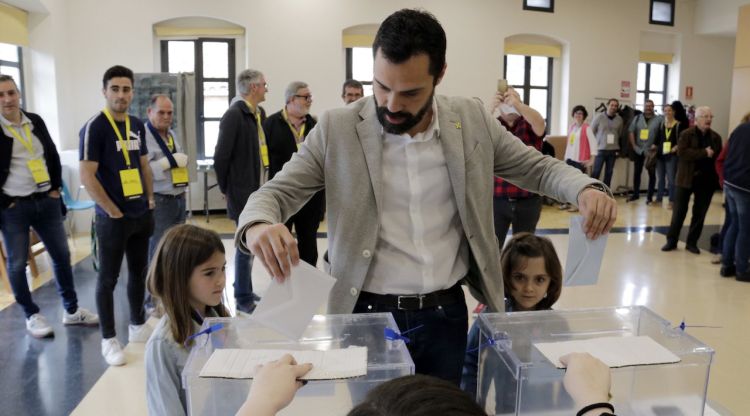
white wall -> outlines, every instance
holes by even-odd
[[[186,16],[206,16],[229,21],[247,28],[244,43],[239,41],[247,66],[263,70],[270,85],[265,109],[276,112],[282,105],[283,89],[288,82],[300,79],[309,83],[315,96],[314,114],[340,105],[340,87],[345,77],[344,54],[341,44],[341,30],[352,25],[378,23],[398,8],[420,6],[428,9],[440,19],[448,35],[448,71],[439,89],[441,94],[471,96],[489,99],[502,72],[503,39],[514,34],[535,33],[556,39],[565,45],[564,56],[570,66],[555,78],[563,80],[555,94],[559,104],[553,110],[553,133],[564,131],[567,125],[567,109],[578,103],[590,105],[594,97],[619,96],[620,81],[630,81],[634,99],[638,58],[642,32],[661,32],[674,39],[679,70],[670,80],[683,99],[684,85],[694,86],[694,104],[710,105],[716,114],[715,127],[724,137],[727,131],[734,45],[733,38],[694,35],[694,1],[677,0],[675,27],[648,25],[649,0],[568,0],[556,2],[555,14],[522,11],[521,0],[474,0],[458,2],[451,0],[376,1],[358,0],[224,0],[212,2],[201,0],[179,0],[118,2],[111,0],[42,1],[51,14],[45,16],[31,15],[31,68],[27,90],[31,93],[30,108],[40,112],[57,127],[61,148],[76,149],[79,127],[102,106],[101,75],[110,65],[123,64],[138,72],[158,71],[159,63],[154,48],[153,23],[167,19]]]

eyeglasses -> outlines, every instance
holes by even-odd
[[[311,93],[310,95],[294,95],[294,97],[299,98],[301,98],[309,102],[312,102],[313,97]]]
[[[268,89],[268,84],[266,83],[253,83],[250,85],[256,85],[261,86],[265,89]]]

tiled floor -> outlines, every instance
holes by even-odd
[[[689,325],[707,325],[719,328],[687,328],[689,333],[717,350],[709,384],[708,398],[719,407],[738,415],[750,414],[750,402],[746,398],[746,376],[750,371],[750,363],[746,358],[750,337],[746,323],[750,310],[750,285],[719,277],[718,266],[710,264],[711,255],[704,251],[699,257],[686,252],[681,243],[679,250],[667,254],[658,251],[665,240],[662,233],[672,213],[661,207],[646,206],[643,199],[634,204],[626,204],[619,198],[619,214],[615,232],[609,236],[600,282],[593,286],[565,288],[555,308],[560,309],[624,305],[645,305],[676,325],[683,320]],[[99,334],[97,329],[55,327],[57,337],[47,340],[35,340],[24,333],[21,309],[13,305],[0,312],[0,360],[3,364],[0,376],[0,400],[3,404],[2,414],[67,414],[72,411],[77,415],[145,415],[145,389],[142,355],[143,345],[131,344],[126,347],[129,363],[125,367],[108,369],[99,354]],[[571,214],[546,206],[539,227],[541,232],[550,236],[563,262],[567,251],[567,225]],[[76,266],[76,281],[82,305],[93,308],[93,289],[95,276],[87,259]],[[51,284],[37,290],[33,295],[52,322],[59,323],[60,302]],[[701,248],[706,248],[708,234],[716,231],[723,218],[721,198],[717,193],[707,219]],[[208,227],[227,235],[233,231],[233,223],[213,216]],[[263,267],[255,265],[253,279],[257,290],[262,293],[269,282]],[[88,254],[87,237],[81,237],[73,248],[77,260]],[[4,286],[0,283],[0,308],[7,306],[12,300]],[[118,303],[117,317],[126,316],[127,307],[123,301]],[[230,249],[228,253],[228,278],[233,275]],[[195,225],[206,225],[204,218],[194,218]],[[318,239],[321,252],[327,245],[325,239]],[[43,275],[34,285],[38,288],[46,280]],[[231,245],[231,239],[225,238],[225,245]]]

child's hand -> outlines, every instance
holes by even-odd
[[[560,360],[567,368],[563,381],[566,390],[576,403],[577,406],[582,407],[595,403],[608,402],[611,380],[611,376],[609,367],[601,361],[587,353],[572,353],[561,357]]]
[[[289,404],[292,400],[297,390],[306,383],[297,379],[308,373],[312,368],[312,364],[306,363],[299,366],[291,355],[286,354],[278,360],[269,362],[257,369],[250,391],[245,402],[236,415],[274,415]]]

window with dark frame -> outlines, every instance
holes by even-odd
[[[646,100],[652,100],[658,110],[667,104],[668,65],[655,63],[639,62],[638,67],[636,101],[636,109],[643,110],[644,105]]]
[[[373,56],[371,47],[355,47],[353,48],[346,48],[346,79],[354,79],[362,83],[364,96],[368,96],[372,95],[373,83]]]
[[[523,0],[523,10],[536,11],[554,13],[554,0]]]
[[[236,93],[235,46],[234,39],[199,38],[180,40],[161,40],[161,70],[168,73],[191,72],[195,73],[196,89],[196,126],[197,158],[202,159],[212,159],[218,135],[220,120]]]
[[[649,16],[649,23],[654,24],[670,26],[674,26],[675,0],[651,0]]]
[[[523,103],[538,111],[545,120],[545,131],[549,134],[551,121],[552,82],[553,58],[544,56],[530,56],[509,54],[504,56],[504,77],[507,81],[509,86],[513,87],[518,92]]]
[[[23,71],[23,65],[22,50],[20,46],[4,43],[0,43],[0,74],[12,76],[15,81],[21,93],[21,106],[25,108],[25,93]]]

